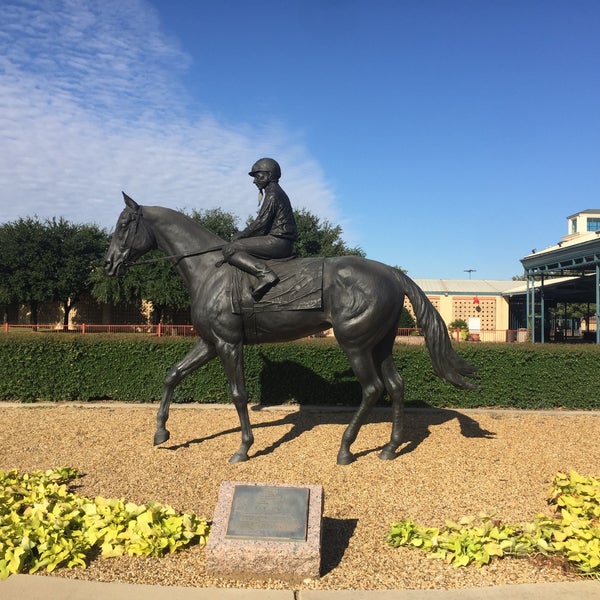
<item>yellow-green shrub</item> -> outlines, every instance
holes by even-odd
[[[93,550],[104,556],[135,555],[149,555],[158,556],[178,549],[193,542],[204,543],[208,532],[207,522],[191,514],[177,512],[172,508],[155,502],[139,505],[121,500],[98,497],[92,500],[75,494],[68,489],[67,484],[79,475],[76,470],[67,467],[22,474],[15,470],[0,473],[0,580],[17,573],[34,573],[44,568],[51,573],[57,566],[84,567]]]
[[[558,473],[553,480],[549,495],[549,503],[557,509],[554,517],[539,514],[529,523],[522,525],[503,524],[489,516],[464,517],[457,523],[448,520],[442,528],[418,526],[410,519],[401,520],[392,524],[386,540],[392,547],[409,546],[427,550],[429,557],[443,559],[457,568],[473,563],[480,567],[489,563],[493,557],[541,554],[563,558],[578,569],[583,574],[600,578],[600,479],[584,477],[571,470],[570,474]]]

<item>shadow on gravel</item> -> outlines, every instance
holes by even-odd
[[[438,426],[456,419],[459,424],[461,435],[468,438],[480,438],[491,439],[495,437],[495,433],[482,428],[476,420],[455,410],[436,408],[421,402],[418,408],[408,408],[405,412],[403,443],[396,456],[407,454],[413,451],[426,439],[430,436],[432,427]],[[312,407],[300,406],[297,412],[283,414],[272,411],[273,420],[253,424],[253,431],[257,432],[264,428],[279,426],[285,426],[289,429],[277,440],[269,446],[250,454],[250,458],[271,454],[282,446],[321,425],[347,425],[353,414],[353,409],[337,409],[333,407]],[[201,437],[176,445],[162,446],[163,449],[172,451],[182,448],[187,448],[222,436],[241,432],[240,426]],[[369,416],[367,423],[383,423],[390,422],[392,410],[388,408],[376,407]],[[389,439],[381,439],[381,445],[355,454],[356,458],[380,451]],[[251,411],[261,411],[268,407],[260,405],[253,405]],[[236,419],[235,413],[232,412],[232,419]]]
[[[258,405],[251,405],[250,410],[255,411],[292,402],[298,406],[299,411],[277,418],[276,412],[272,421],[252,425],[255,431],[265,427],[282,426],[291,426],[283,436],[268,447],[249,454],[250,458],[270,454],[281,446],[320,425],[334,424],[347,425],[360,402],[361,390],[350,368],[334,375],[333,384],[311,370],[293,361],[272,361],[262,355],[264,365],[260,373],[261,395]],[[495,433],[482,429],[477,421],[455,410],[438,408],[420,401],[405,411],[403,443],[395,457],[413,452],[430,434],[430,428],[457,419],[460,425],[461,434],[465,437],[476,438],[493,438]],[[175,450],[241,431],[240,426],[189,441],[179,445],[163,446],[166,450]],[[391,433],[391,410],[388,403],[374,407],[366,422],[390,422]],[[356,458],[381,450],[389,439],[382,439],[380,446],[355,454]],[[327,398],[329,404],[315,407],[315,398]]]
[[[325,575],[340,565],[342,559],[357,526],[357,519],[336,519],[328,517],[323,517],[322,526],[322,537],[321,576]]]
[[[431,427],[441,425],[455,419],[459,422],[461,436],[468,438],[477,438],[492,439],[496,437],[495,433],[482,428],[476,420],[464,414],[454,410],[434,407],[425,403],[419,403],[419,407],[408,410],[405,414],[404,443],[397,455],[408,454],[417,448],[431,433]]]

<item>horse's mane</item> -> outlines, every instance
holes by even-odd
[[[206,241],[214,243],[215,245],[227,243],[225,240],[193,218],[180,211],[165,207],[155,206],[143,206],[142,209],[145,213],[154,214],[158,220],[177,225],[183,229],[187,235],[196,238],[201,238]]]

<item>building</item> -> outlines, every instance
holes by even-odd
[[[516,341],[519,329],[524,327],[524,318],[523,303],[518,296],[513,300],[513,290],[523,291],[523,282],[508,280],[485,280],[419,279],[415,278],[415,282],[425,293],[433,305],[438,311],[447,325],[459,320],[467,322],[471,339],[483,341],[497,342]],[[414,314],[409,302],[405,299],[405,306]]]
[[[600,330],[596,326],[600,316],[600,209],[587,209],[567,217],[567,234],[554,245],[540,251],[534,250],[521,260],[525,274],[524,281],[490,280],[463,280],[415,279],[447,324],[460,319],[468,323],[469,331],[477,333],[476,338],[485,341],[523,341],[528,339],[534,342],[561,341],[570,336],[600,343]],[[568,316],[567,305],[573,303],[588,304],[589,310],[583,324]],[[555,317],[564,305],[564,317]]]
[[[447,325],[458,320],[466,321],[472,339],[492,342],[521,341],[530,340],[534,342],[561,341],[570,336],[600,343],[600,328],[595,326],[600,320],[600,209],[588,209],[567,217],[567,234],[554,245],[540,251],[534,250],[522,259],[525,276],[523,281],[508,280],[414,279],[415,283],[424,291]],[[150,322],[148,316],[138,307],[114,307],[92,302],[80,303],[74,312],[71,326],[75,327],[79,324],[141,324]],[[588,304],[589,310],[582,327],[568,316],[567,305],[573,303]],[[58,304],[43,308],[41,323],[45,319],[60,328],[62,321]],[[27,314],[18,307],[9,307],[5,309],[4,323],[25,323]],[[173,324],[189,323],[189,316],[186,312],[173,318]],[[564,317],[555,317],[561,306],[565,306]],[[414,314],[409,302],[405,299],[405,306]]]
[[[598,323],[600,304],[600,209],[588,209],[567,217],[567,233],[559,242],[541,251],[534,250],[521,260],[526,274],[526,306],[527,324],[532,336],[532,341],[544,342],[549,340],[548,308],[570,303],[587,303],[593,313],[588,315],[588,331],[590,322]],[[595,328],[594,340],[600,344],[600,328]]]

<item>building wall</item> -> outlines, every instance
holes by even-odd
[[[564,239],[570,239],[573,237],[588,233],[590,231],[597,231],[597,224],[588,229],[588,218],[597,222],[600,217],[600,211],[589,209],[591,210],[579,212],[566,218],[568,225],[567,230],[567,234]]]
[[[503,296],[477,296],[479,303],[474,303],[475,294],[471,295],[438,294],[432,295],[427,294],[428,299],[440,314],[447,325],[458,319],[462,319],[468,322],[470,318],[480,318],[481,331],[509,330],[509,303]],[[415,313],[409,301],[405,298],[405,306],[414,317]]]

